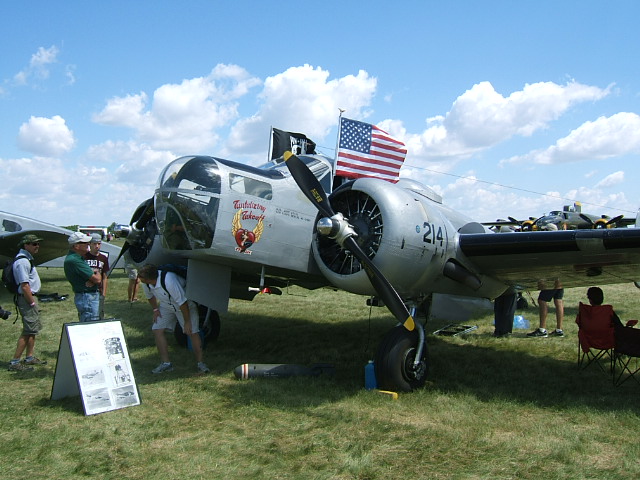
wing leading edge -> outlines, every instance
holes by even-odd
[[[632,282],[640,280],[640,228],[620,228],[618,229],[605,229],[489,234],[461,234],[459,238],[460,249],[478,271],[521,289],[534,290],[546,288],[552,288],[557,278],[564,287],[573,287]]]

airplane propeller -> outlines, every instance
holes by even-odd
[[[145,201],[133,214],[130,225],[134,226],[135,229],[142,230],[150,219],[154,216],[154,206],[153,199],[151,198]],[[122,256],[127,252],[131,246],[131,241],[128,237],[131,232],[131,226],[121,226],[122,230],[120,232],[116,231],[117,236],[125,236],[125,241],[117,258],[107,276],[109,276]]]
[[[591,218],[584,214],[580,212],[580,218],[587,222],[591,227],[596,228],[608,228],[612,225],[621,220],[625,215],[619,215],[610,219],[603,223],[599,222],[596,225]],[[604,215],[602,219],[607,219]]]
[[[413,331],[415,327],[415,322],[398,293],[382,273],[360,247],[355,239],[357,234],[341,213],[335,213],[319,181],[302,160],[287,150],[284,154],[285,163],[296,183],[305,195],[326,218],[322,219],[318,222],[318,231],[322,234],[326,235],[335,240],[344,248],[348,250],[359,260],[376,292],[393,315],[408,331]]]

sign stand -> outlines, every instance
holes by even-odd
[[[81,395],[85,416],[141,404],[140,397],[131,366],[122,326],[119,320],[83,323],[65,323],[63,327],[51,396],[51,401],[71,396]]]

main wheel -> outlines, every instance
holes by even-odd
[[[207,320],[207,313],[209,310],[206,306],[198,305],[199,319],[199,327],[203,341],[203,346],[210,341],[214,341],[218,338],[220,331],[220,318],[218,312],[214,310],[210,310],[209,318]],[[174,332],[174,336],[178,345],[185,347],[187,346],[187,336],[183,331],[179,323],[177,323]]]
[[[419,333],[415,330],[410,332],[402,326],[398,326],[390,330],[381,343],[376,354],[375,369],[378,387],[383,390],[409,392],[424,386],[428,373],[427,346],[425,341],[419,363],[414,367],[414,363],[419,341]]]

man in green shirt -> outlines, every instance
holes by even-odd
[[[66,278],[70,283],[74,292],[74,302],[78,311],[79,321],[84,322],[96,321],[99,320],[99,295],[98,286],[101,281],[101,276],[98,272],[93,270],[85,261],[83,257],[89,251],[89,244],[91,237],[81,232],[74,232],[68,239],[70,250],[64,261],[64,269]]]

